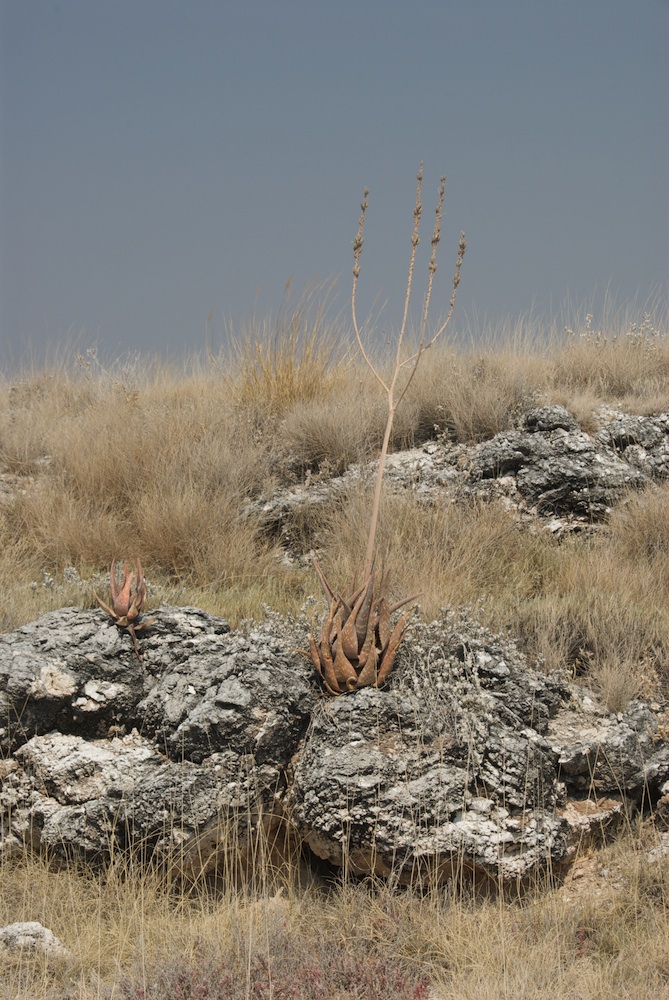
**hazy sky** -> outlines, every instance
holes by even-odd
[[[123,0],[0,0],[0,357],[17,359],[29,343],[35,351],[74,339],[115,356],[127,350],[178,354],[204,350],[206,317],[213,309],[213,335],[279,308],[289,278],[299,293],[309,282],[339,277],[336,302],[345,318],[359,205],[365,184],[371,189],[360,283],[360,313],[388,300],[379,325],[392,330],[401,311],[418,163],[425,160],[423,266],[415,293],[420,304],[439,175],[447,175],[447,190],[434,316],[446,307],[460,229],[468,241],[455,325],[555,313],[567,302],[595,308],[607,292],[623,305],[656,293],[666,297],[669,266],[669,0]]]

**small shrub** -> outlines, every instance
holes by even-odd
[[[305,955],[289,967],[280,959],[257,953],[248,963],[209,960],[197,953],[172,960],[151,971],[145,971],[141,978],[123,977],[114,994],[119,1000],[364,1000],[428,1000],[430,980],[407,973],[391,957],[372,954],[361,957],[345,953],[335,953],[315,961]]]

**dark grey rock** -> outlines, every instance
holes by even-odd
[[[130,636],[117,629],[103,611],[89,611],[76,608],[66,608],[47,614],[10,634],[0,635],[0,752],[6,754],[34,735],[56,729],[88,736],[101,735],[110,726],[116,724],[137,725],[136,705],[149,688],[151,681],[146,665],[135,657]]]
[[[532,409],[526,413],[523,421],[526,429],[531,432],[539,432],[552,431],[560,429],[576,433],[582,429],[575,417],[564,407],[560,405],[552,405]]]
[[[555,430],[530,432],[514,431],[501,434],[477,447],[472,457],[471,473],[474,478],[493,478],[514,473],[518,491],[527,503],[535,507],[542,514],[569,514],[597,521],[607,516],[615,503],[619,501],[630,488],[642,486],[647,480],[645,475],[611,451],[599,446],[585,431],[572,432],[559,428]]]
[[[145,728],[172,759],[200,762],[216,752],[239,755],[252,754],[256,762],[282,768],[286,766],[307,726],[316,699],[310,662],[291,645],[272,637],[267,630],[257,627],[246,633],[230,633],[219,637],[203,636],[191,649],[188,658],[177,658],[164,666],[148,694],[138,703],[137,712]]]
[[[666,442],[669,435],[669,418],[666,414],[658,417],[640,416],[624,413],[619,413],[596,434],[597,439],[606,445],[622,452],[631,445],[639,445],[650,452]]]

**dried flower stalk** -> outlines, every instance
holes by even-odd
[[[395,414],[413,379],[422,356],[446,330],[453,313],[466,245],[464,233],[461,234],[448,314],[434,334],[427,340],[429,310],[437,264],[437,250],[441,235],[441,224],[445,190],[445,178],[441,177],[428,271],[428,283],[422,317],[420,341],[417,349],[405,357],[403,349],[412,290],[422,211],[423,162],[418,171],[407,282],[402,321],[397,340],[394,365],[390,379],[385,379],[373,363],[364,345],[356,310],[356,299],[369,190],[365,187],[357,232],[353,245],[354,263],[351,301],[353,325],[358,346],[367,365],[387,395],[388,413],[378,465],[364,566],[362,586],[346,600],[332,589],[315,559],[314,564],[329,602],[329,611],[318,642],[312,633],[310,640],[310,654],[315,668],[329,693],[336,695],[364,686],[378,686],[385,681],[393,665],[410,613],[405,613],[392,629],[389,614],[415,598],[408,598],[390,607],[384,595],[383,579],[380,585],[380,595],[374,600],[375,547],[384,468]],[[409,369],[408,377],[400,389],[399,380],[405,369]]]

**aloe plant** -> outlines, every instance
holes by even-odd
[[[353,244],[354,260],[351,301],[354,332],[359,349],[366,363],[386,394],[388,411],[377,471],[365,557],[362,585],[346,599],[334,591],[315,558],[314,563],[330,607],[318,641],[312,632],[310,639],[310,653],[314,667],[330,694],[336,695],[365,686],[380,686],[386,679],[394,663],[410,615],[407,611],[392,628],[391,614],[418,595],[389,606],[384,593],[384,581],[375,582],[376,539],[384,469],[396,411],[413,380],[422,357],[445,331],[452,317],[466,247],[465,236],[461,233],[449,309],[446,317],[435,332],[428,337],[429,310],[436,268],[445,190],[445,177],[440,178],[434,230],[432,235],[427,289],[423,310],[418,348],[407,352],[404,346],[412,289],[422,210],[423,162],[418,173],[409,265],[402,321],[397,338],[394,363],[390,377],[384,378],[372,361],[364,343],[357,315],[356,297],[369,190],[365,187],[356,237]]]

